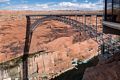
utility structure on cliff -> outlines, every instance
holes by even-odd
[[[103,5],[105,6],[104,10],[105,8],[104,13],[104,19],[103,24],[104,28],[103,26],[103,32],[107,34],[115,34],[120,35],[120,0],[104,0],[105,4]]]
[[[109,43],[107,43],[108,54],[109,53],[110,53],[110,49],[112,49],[111,53],[112,51],[112,53],[116,53],[116,51],[119,52],[120,51],[119,47],[120,45],[119,45],[120,41],[118,36],[118,40],[115,40],[113,37],[113,40],[111,35],[118,35],[119,37],[120,33],[120,0],[104,0],[104,13],[103,28],[103,33],[107,34],[108,36],[109,34]],[[103,43],[102,52],[105,53],[105,52],[106,48],[105,50],[106,45],[104,44]],[[118,46],[117,49],[115,45],[116,45]]]
[[[25,45],[24,49],[23,62],[23,80],[28,80],[28,56],[30,48],[31,41],[32,37],[32,35],[34,31],[38,26],[39,25],[43,23],[45,21],[55,20],[61,22],[65,23],[66,24],[70,25],[80,32],[84,32],[92,38],[94,38],[94,40],[100,42],[96,39],[101,35],[103,34],[99,31],[98,24],[98,19],[100,16],[101,18],[103,14],[88,14],[72,13],[63,13],[65,14],[60,13],[58,14],[48,14],[32,15],[26,15],[27,23],[26,32]],[[94,26],[91,21],[92,21],[92,16],[95,16],[96,17],[95,24]],[[90,18],[89,21],[90,23],[89,24],[87,23],[88,19],[87,21],[88,16]],[[81,21],[79,20],[82,19]]]

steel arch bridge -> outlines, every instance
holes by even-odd
[[[92,37],[96,37],[100,34],[97,30],[97,17],[102,17],[102,14],[44,14],[46,15],[42,14],[40,15],[28,15],[26,16],[27,22],[26,33],[25,44],[23,58],[23,80],[28,80],[28,64],[27,66],[28,62],[27,60],[28,56],[30,47],[32,36],[32,35],[34,31],[38,26],[39,25],[46,21],[54,20],[65,23],[66,24],[73,26],[74,28],[78,28],[76,29],[81,32],[82,31],[83,31],[87,34]],[[95,27],[90,26],[92,25],[88,25],[86,24],[87,18],[85,17],[89,17],[91,18],[92,16],[96,16],[96,23]],[[81,22],[77,19],[79,18],[82,17],[82,22]],[[71,17],[74,17],[74,19],[69,18]],[[90,22],[91,24],[91,20],[90,18]]]

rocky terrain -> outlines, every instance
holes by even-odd
[[[23,52],[24,45],[25,29],[25,23],[26,25],[25,21],[26,22],[25,18],[21,18],[21,20],[19,17],[13,16],[8,16],[4,15],[6,16],[0,16],[0,61],[6,60],[7,59],[11,59],[9,58],[16,56],[14,55],[22,54]]]
[[[100,61],[97,66],[86,69],[83,79],[84,80],[120,80],[120,53],[117,53],[113,55],[113,56],[106,60]]]

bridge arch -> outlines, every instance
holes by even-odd
[[[65,23],[66,24],[71,25],[76,28],[81,28],[80,25],[81,27],[82,23],[76,20],[65,17],[59,16],[46,16],[42,18],[35,21],[31,26],[31,31],[34,31],[38,26],[39,25],[43,23],[45,21],[54,20]],[[82,28],[83,28],[83,27],[82,26]],[[85,29],[85,28],[84,27],[84,29]]]
[[[26,16],[27,18],[27,22],[26,37],[24,51],[24,53],[29,53],[31,43],[32,37],[32,35],[35,29],[41,24],[43,24],[43,22],[51,20],[55,20],[69,25],[73,26],[73,27],[78,29],[80,32],[84,32],[91,37],[92,37],[92,38],[97,36],[96,29],[90,26],[88,26],[76,20],[62,16],[58,16],[54,15],[55,16],[49,15],[50,16],[45,16],[39,19],[36,19],[35,22],[34,21],[31,25],[30,16]]]

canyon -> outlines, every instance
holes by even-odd
[[[28,59],[29,76],[31,80],[43,80],[41,79],[46,78],[50,79],[54,77],[62,72],[67,70],[68,69],[72,69],[76,67],[71,63],[75,60],[80,61],[82,61],[88,59],[90,59],[98,55],[98,51],[99,45],[96,41],[84,32],[85,31],[80,32],[77,30],[72,26],[58,21],[52,20],[48,21],[46,21],[37,27],[33,33],[32,41],[31,42],[29,55],[33,56]],[[23,55],[25,39],[26,27],[26,19],[25,15],[31,14],[35,14],[60,13],[69,13],[66,11],[56,11],[50,12],[52,11],[46,12],[42,11],[44,12],[23,11],[0,11],[1,15],[0,16],[0,68],[3,69],[2,65],[6,66],[6,64],[10,64],[10,65],[8,65],[10,69],[1,70],[0,73],[0,77],[4,73],[3,77],[0,78],[0,80],[4,78],[11,77],[15,78],[16,74],[19,79],[22,74],[22,63],[21,59],[19,63],[19,58]],[[105,69],[100,67],[105,67],[108,72],[110,71],[107,69],[109,65],[113,66],[110,70],[111,72],[115,72],[111,70],[114,69],[116,73],[117,71],[118,70],[120,70],[118,67],[119,65],[119,56],[114,62],[112,63],[100,62],[96,64],[97,66],[89,68],[85,70],[85,75],[83,76],[83,80],[106,80],[110,78],[105,79],[101,78],[93,77],[91,76],[104,76],[98,72]],[[96,21],[95,15],[91,17],[93,18],[87,17],[86,21],[86,25],[87,25],[95,27]],[[98,22],[97,24],[99,33],[100,32],[102,32],[102,17],[98,17]],[[84,19],[81,17],[79,17],[78,21],[83,23]],[[72,13],[89,13],[87,12],[76,11]],[[115,80],[119,80],[119,75],[119,73],[117,73],[118,76],[114,75],[116,77]],[[17,67],[12,65],[16,65],[11,63],[15,61],[16,64],[17,62],[18,61]],[[88,12],[91,13],[100,13],[98,12]],[[115,57],[114,57],[111,59],[113,60],[117,58]],[[75,19],[74,17],[70,17],[71,19]],[[109,74],[105,73],[103,74],[105,74],[109,76]],[[10,76],[11,73],[16,73],[11,75]],[[111,60],[106,61],[108,62],[111,61]]]

